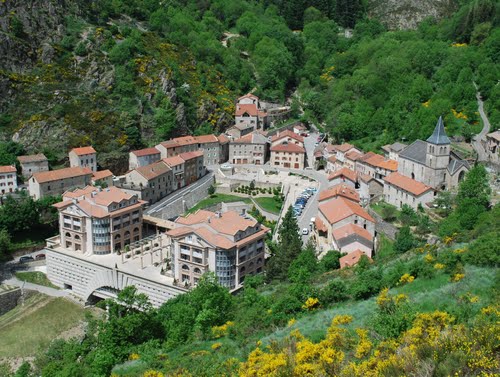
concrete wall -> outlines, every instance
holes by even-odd
[[[15,288],[11,290],[6,290],[5,292],[1,292],[2,286],[0,286],[0,315],[2,315],[7,312],[15,308],[21,296],[21,289],[19,288]]]
[[[66,255],[48,248],[45,251],[47,258],[47,276],[51,282],[59,287],[67,289],[71,287],[72,293],[86,301],[97,288],[107,287],[120,290],[128,286],[134,285],[140,293],[146,294],[154,307],[158,307],[168,300],[185,291],[176,287],[159,283],[103,266]]]

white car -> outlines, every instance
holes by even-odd
[[[309,230],[307,228],[303,228],[302,231],[302,235],[308,235],[309,234]]]

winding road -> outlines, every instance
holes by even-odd
[[[486,136],[489,132],[490,128],[490,123],[488,119],[484,110],[484,104],[481,97],[480,92],[476,92],[476,96],[478,103],[478,111],[483,122],[483,128],[480,133],[474,136],[472,140],[472,146],[476,151],[478,155],[478,161],[488,161],[488,156],[484,146],[486,143]],[[477,83],[473,83],[476,89],[476,91],[478,88],[476,84]]]

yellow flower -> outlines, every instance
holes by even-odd
[[[456,274],[451,277],[451,281],[453,282],[457,282],[461,280],[465,277],[465,274],[462,273],[458,273]]]
[[[458,48],[463,47],[467,47],[467,43],[454,43],[450,46],[453,47]]]
[[[423,103],[422,102],[422,106],[426,107],[427,109],[430,105],[431,101],[429,98],[429,100]]]
[[[402,275],[399,281],[399,284],[402,285],[409,283],[412,283],[414,281],[415,277],[407,273],[403,274],[405,275]]]
[[[336,315],[332,320],[332,325],[342,325],[347,324],[352,322],[353,318],[352,316],[348,315]]]
[[[436,263],[434,266],[434,268],[440,270],[445,268],[445,265],[440,263]]]
[[[424,258],[425,261],[429,263],[433,262],[434,261],[434,257],[430,254],[427,254]]]
[[[136,353],[133,353],[129,355],[129,360],[136,360],[140,359],[140,355]]]
[[[211,345],[212,350],[218,350],[220,347],[221,349],[222,343],[218,342],[215,343]]]
[[[303,309],[312,310],[313,310],[319,307],[320,305],[319,300],[318,298],[310,297],[306,300],[306,301],[302,307]]]
[[[289,320],[287,324],[287,327],[292,327],[296,322],[295,318],[293,318]]]
[[[153,370],[148,370],[142,374],[142,377],[164,377],[164,374],[161,372]]]

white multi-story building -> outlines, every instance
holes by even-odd
[[[17,188],[17,181],[16,168],[13,166],[0,166],[0,192],[3,194],[10,193],[14,192]]]
[[[129,152],[129,171],[143,166],[149,165],[160,160],[162,155],[158,149],[153,147],[154,148],[147,148]]]
[[[73,148],[69,153],[70,167],[77,167],[88,168],[94,172],[97,171],[97,158],[95,149],[91,146],[86,146],[88,147]]]

